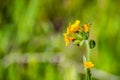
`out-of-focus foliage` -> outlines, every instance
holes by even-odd
[[[84,70],[82,62],[82,57],[86,52],[85,46],[79,47],[72,45],[66,48],[65,45],[63,34],[67,27],[70,22],[74,22],[77,19],[81,20],[81,24],[84,23],[91,23],[90,38],[96,40],[96,46],[91,52],[91,59],[95,65],[95,69],[106,71],[109,75],[104,76],[98,72],[94,73],[94,69],[93,70],[93,78],[96,80],[119,80],[120,72],[120,63],[119,65],[120,57],[120,11],[119,6],[120,0],[0,0],[0,80],[84,80]]]

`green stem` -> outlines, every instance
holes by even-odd
[[[87,75],[88,77],[87,73],[87,69],[85,68],[86,73],[85,76],[85,80],[87,80]]]
[[[86,57],[87,61],[90,61],[90,50],[88,42],[88,40],[85,41],[86,45],[86,50],[87,52]],[[91,80],[91,76],[90,69],[86,69],[88,68],[84,69],[86,70],[86,80]]]
[[[86,69],[86,74],[85,78],[87,79],[84,80],[93,80],[91,78],[91,74],[90,69]]]
[[[89,62],[90,60],[90,50],[88,42],[88,40],[85,41],[86,45],[86,50],[87,52],[86,57]]]

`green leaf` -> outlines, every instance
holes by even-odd
[[[80,40],[84,39],[83,38],[81,34],[76,34],[75,37],[75,39]]]
[[[80,43],[82,41],[79,40],[75,40],[74,43],[75,45]]]
[[[81,31],[81,34],[83,38],[83,39],[88,40],[89,36],[89,35],[88,31],[87,33],[83,31],[82,33]]]
[[[79,44],[81,47],[84,43],[84,40],[82,40]]]
[[[84,42],[84,40],[76,40],[75,39],[74,44],[78,46],[82,46]]]

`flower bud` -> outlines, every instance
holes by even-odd
[[[94,40],[90,40],[89,43],[90,50],[91,49],[93,49],[94,48],[96,44]]]

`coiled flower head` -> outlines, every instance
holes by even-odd
[[[70,41],[73,41],[74,44],[79,46],[80,45],[81,46],[84,42],[84,40],[88,39],[89,35],[89,25],[88,24],[84,24],[81,28],[80,26],[79,23],[80,25],[80,20],[76,20],[74,24],[69,24],[69,26],[67,28],[66,33],[64,33],[64,36],[66,45],[67,47]]]

